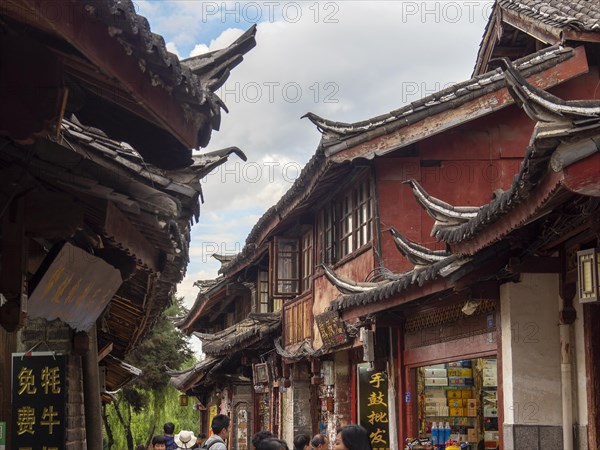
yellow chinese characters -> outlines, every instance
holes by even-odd
[[[53,406],[43,407],[42,419],[40,422],[41,425],[44,425],[49,427],[48,431],[51,436],[53,433],[53,426],[60,425],[60,421],[56,417],[59,413],[53,409]]]
[[[387,415],[387,412],[379,412],[371,411],[371,412],[367,418],[370,424],[372,425],[377,422],[378,423],[389,423]]]
[[[371,376],[369,383],[373,385],[375,389],[379,389],[380,387],[381,382],[385,381],[385,379],[382,375],[382,372],[379,372],[372,375]]]
[[[28,406],[24,406],[17,410],[17,434],[20,435],[27,433],[34,435],[35,416],[35,412],[34,408]]]
[[[384,401],[384,393],[382,392],[371,392],[368,398],[368,402],[367,406],[372,406],[381,405],[387,407],[387,405]]]
[[[50,368],[47,366],[43,368],[41,375],[41,385],[44,389],[45,394],[49,394],[49,388],[52,394],[58,394],[61,392],[60,383],[60,378],[59,367],[54,367]]]
[[[18,394],[21,395],[24,393],[29,394],[34,394],[37,392],[37,388],[35,386],[35,377],[33,374],[32,370],[25,367],[23,367],[20,371],[17,377],[18,378],[19,386]]]
[[[384,433],[385,435],[386,431],[379,428],[376,428],[378,429],[370,434],[371,443],[374,444],[380,443],[381,444],[387,444],[387,442],[384,438]]]

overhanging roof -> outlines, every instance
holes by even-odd
[[[507,52],[522,51],[528,51],[525,47],[519,48],[516,43],[522,40],[522,36],[533,36],[536,40],[550,45],[563,44],[567,42],[600,42],[600,6],[596,0],[498,0],[495,4],[485,29],[479,49],[473,74],[476,75],[486,71],[491,60],[500,55],[496,55],[495,49],[505,47]],[[508,32],[512,30],[521,32],[521,36]]]
[[[224,83],[232,69],[255,44],[255,26],[227,48],[182,62],[173,54],[167,51],[164,38],[151,32],[148,20],[136,13],[132,0],[64,0],[56,3],[37,0],[6,0],[0,4],[0,12],[4,25],[14,36],[26,36],[31,45],[40,50],[39,54],[60,61],[51,68],[59,71],[63,86],[69,87],[64,100],[67,113],[76,110],[81,120],[101,128],[114,138],[128,142],[139,150],[147,160],[159,166],[171,168],[182,167],[191,163],[191,149],[207,146],[213,129],[218,131],[220,123],[220,109],[225,107],[214,91]],[[46,124],[46,131],[61,118],[53,117]]]

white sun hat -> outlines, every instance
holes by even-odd
[[[190,449],[196,442],[196,437],[192,431],[183,430],[174,436],[174,440],[176,445],[181,449]]]

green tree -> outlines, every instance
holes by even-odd
[[[195,360],[187,338],[182,332],[175,327],[170,317],[179,316],[185,313],[182,304],[182,298],[174,298],[171,306],[164,311],[138,347],[127,356],[126,362],[142,370],[142,375],[115,395],[112,406],[103,408],[103,418],[106,432],[105,447],[119,449],[126,448],[133,449],[137,443],[147,444],[153,435],[162,434],[162,425],[168,421],[173,422],[177,429],[198,429],[199,413],[190,407],[179,407],[179,392],[169,384],[169,377],[165,372],[165,366],[176,369],[194,364]]]

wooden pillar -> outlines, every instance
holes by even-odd
[[[584,336],[585,342],[586,368],[588,408],[588,449],[600,448],[600,414],[598,407],[600,400],[600,306],[593,304],[585,304],[583,308],[584,310]]]
[[[11,417],[12,413],[11,402],[11,375],[12,353],[16,351],[17,333],[9,333],[0,326],[0,421],[5,421],[8,427],[7,434],[7,449],[11,449]]]
[[[16,351],[17,339],[17,331],[24,325],[26,312],[26,269],[28,249],[27,240],[24,234],[24,204],[22,200],[12,202],[2,213],[0,217],[2,228],[0,271],[0,292],[3,297],[0,303],[0,362],[0,420],[6,421],[8,429],[7,436],[7,448],[11,448],[11,389],[12,353]]]
[[[97,346],[97,332],[95,324],[89,331],[89,348],[87,354],[83,356],[82,362],[83,370],[84,403],[85,415],[86,438],[88,450],[102,450],[102,422],[99,383],[98,353]]]
[[[24,231],[24,202],[21,200],[12,202],[2,213],[2,232],[0,269],[0,292],[4,298],[2,300],[3,304],[0,308],[0,323],[7,331],[12,332],[19,330],[25,324],[27,286],[26,281],[28,246]]]

